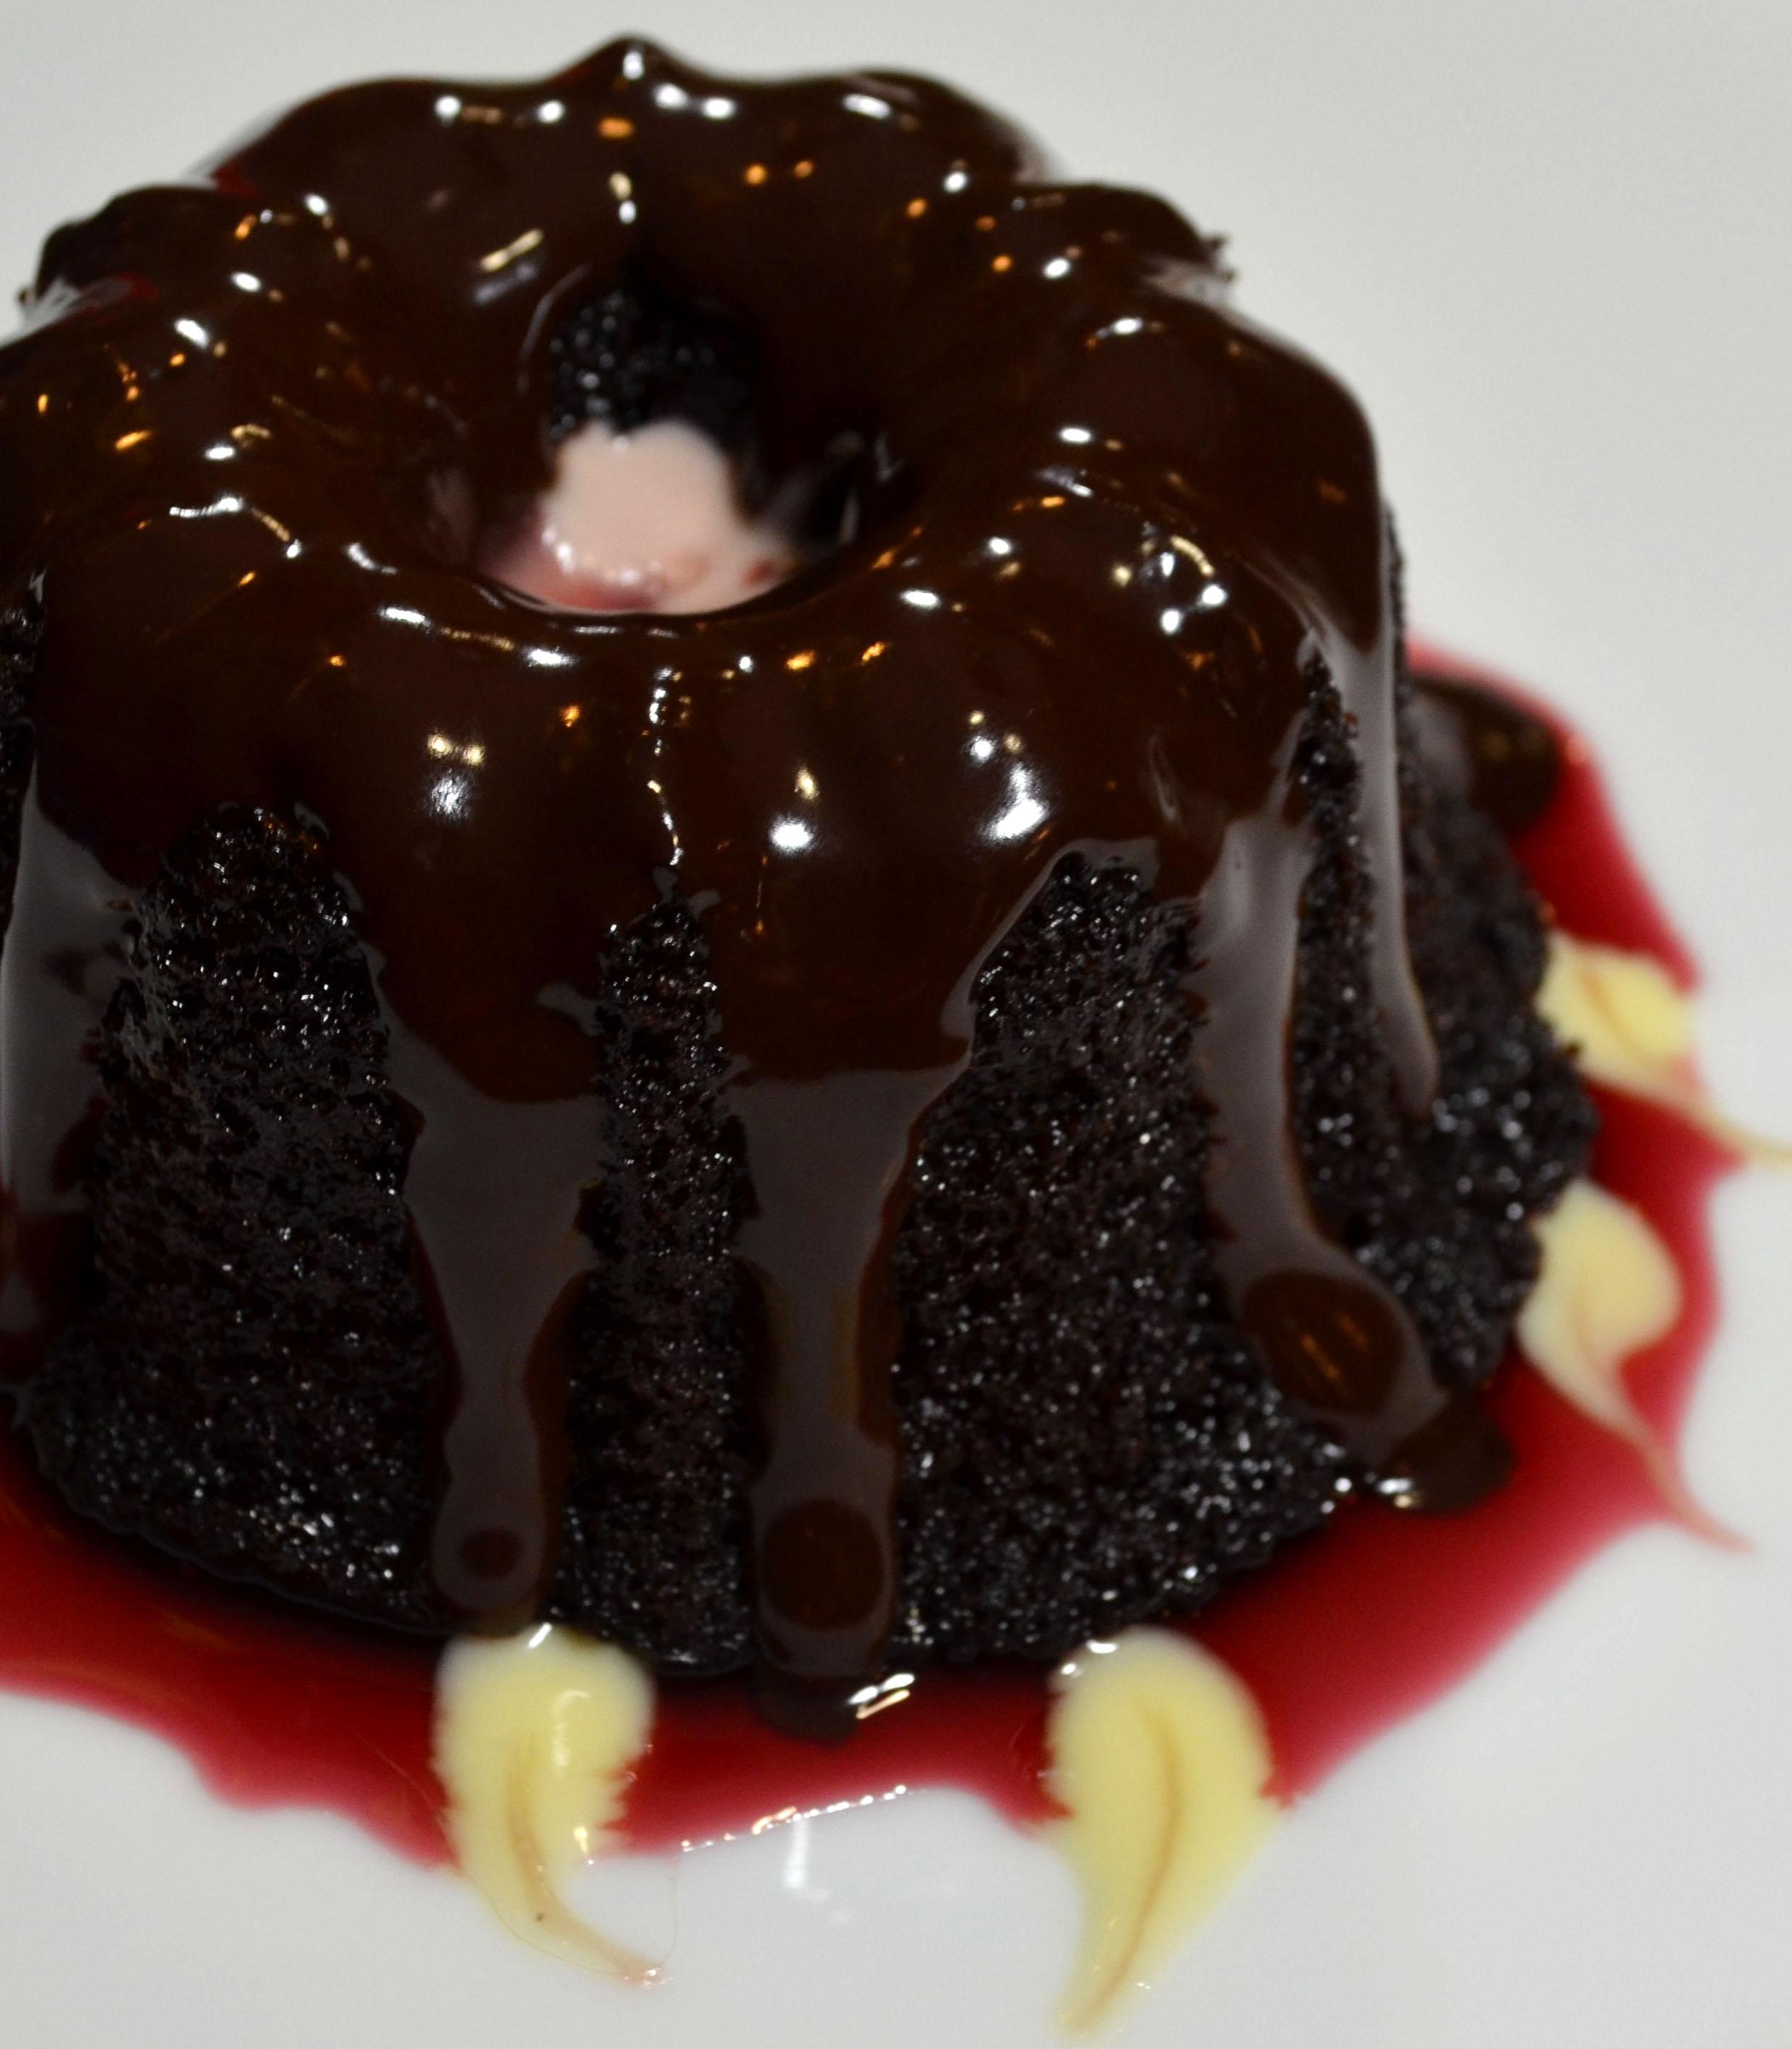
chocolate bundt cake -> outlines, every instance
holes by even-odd
[[[1012,129],[945,88],[906,76],[739,84],[629,42],[533,87],[362,86],[305,104],[189,184],[133,192],[49,241],[21,334],[0,352],[1,1168],[6,1200],[0,1362],[42,1472],[83,1512],[211,1568],[375,1621],[434,1631],[561,1617],[690,1674],[756,1665],[782,1699],[836,1698],[896,1658],[1053,1657],[1087,1635],[1199,1602],[1359,1493],[1449,1508],[1498,1480],[1503,1448],[1477,1404],[1537,1262],[1530,1224],[1584,1161],[1591,1112],[1531,1004],[1543,960],[1537,912],[1493,826],[1421,756],[1401,651],[1396,562],[1363,415],[1339,384],[1230,311],[1219,248],[1154,198],[1057,180]],[[506,586],[489,566],[583,432],[636,436],[676,421],[725,453],[744,511],[786,538],[783,581],[722,609],[580,612]]]

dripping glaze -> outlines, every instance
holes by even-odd
[[[1413,1114],[1432,1096],[1436,1062],[1403,939],[1390,545],[1366,423],[1338,383],[1229,311],[1215,249],[1160,200],[1060,181],[1017,133],[944,87],[897,76],[748,85],[707,76],[632,41],[538,86],[360,86],[303,106],[189,185],[131,193],[50,243],[22,336],[0,354],[0,576],[33,598],[41,708],[0,993],[0,1168],[10,1205],[0,1331],[7,1378],[26,1382],[68,1313],[86,1238],[80,1164],[96,1092],[89,1046],[119,974],[132,902],[184,833],[228,807],[296,821],[348,892],[414,1134],[402,1186],[412,1251],[444,1360],[430,1573],[442,1625],[507,1630],[537,1612],[555,1560],[569,1315],[593,1269],[580,1202],[599,1172],[603,1050],[590,1023],[604,943],[670,899],[700,918],[750,1198],[733,1249],[748,1286],[762,1449],[748,1504],[757,1650],[779,1713],[808,1727],[879,1667],[896,1601],[893,1245],[922,1122],[969,1063],[977,974],[1067,854],[1129,868],[1198,918],[1195,1072],[1214,1120],[1208,1198],[1226,1293],[1288,1394],[1397,1500],[1446,1506],[1497,1476],[1471,1403],[1445,1399],[1401,1306],[1317,1222],[1295,1157],[1286,1055],[1299,899],[1312,850],[1294,761],[1315,683],[1335,689],[1356,736],[1375,999]],[[749,511],[834,497],[850,515],[777,589],[723,612],[593,616],[544,608],[479,573],[481,545],[548,484],[549,337],[569,307],[624,275],[726,318],[756,352],[741,474]]]

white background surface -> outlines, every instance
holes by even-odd
[[[558,0],[297,0],[5,1],[0,276],[22,282],[49,225],[196,159],[265,111],[338,80],[382,70],[497,76],[554,68],[611,33],[636,28],[718,69],[898,65],[936,71],[1020,116],[1077,173],[1157,187],[1232,240],[1246,307],[1324,355],[1359,387],[1378,424],[1422,628],[1538,685],[1594,733],[1646,861],[1708,969],[1708,1064],[1732,1107],[1792,1132],[1792,955],[1784,921],[1792,854],[1792,6],[1786,0],[989,0],[770,7],[668,0],[627,17]],[[1792,1186],[1754,1178],[1720,1199],[1728,1310],[1691,1434],[1692,1467],[1712,1507],[1759,1542],[1742,1562],[1652,1534],[1610,1553],[1461,1693],[1363,1756],[1289,1824],[1216,1923],[1122,2032],[1142,2049],[1787,2049],[1792,2042]],[[514,1946],[456,1880],[402,1868],[325,1816],[236,1814],[198,1792],[183,1761],[151,1740],[72,1711],[0,1697],[0,2042],[10,2049],[409,2048],[589,2041],[694,2049],[721,2032],[745,2049],[1040,2044],[1074,1921],[1071,1888],[1048,1855],[943,1795],[627,1874],[618,1912],[673,1945],[674,1985],[646,1998],[619,1995]]]

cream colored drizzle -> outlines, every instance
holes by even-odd
[[[608,1847],[632,1766],[646,1748],[652,1721],[653,1688],[641,1666],[623,1651],[546,1624],[522,1636],[457,1640],[444,1654],[437,1678],[435,1765],[449,1797],[449,1833],[461,1870],[483,1892],[509,1930],[534,1946],[605,1976],[647,1983],[660,1976],[659,1966],[614,1943],[571,1913],[562,1890],[573,1870]]]
[[[1755,1135],[1721,1114],[1709,1101],[1693,1068],[1694,1028],[1692,1002],[1659,961],[1650,955],[1585,942],[1557,931],[1550,935],[1548,970],[1536,1006],[1561,1040],[1572,1048],[1583,1070],[1596,1082],[1665,1106],[1705,1131],[1717,1142],[1756,1162],[1792,1165],[1792,1146]]]
[[[1060,1670],[1050,1725],[1050,1790],[1067,1813],[1047,1832],[1075,1870],[1084,1899],[1084,1934],[1061,2012],[1065,2025],[1080,2031],[1097,2024],[1128,1990],[1147,1980],[1216,1902],[1264,1840],[1279,1810],[1266,1790],[1273,1764],[1267,1734],[1254,1698],[1226,1665],[1191,1640],[1167,1631],[1138,1628],[1110,1644],[1090,1646]]]
[[[1589,1181],[1579,1181],[1536,1227],[1543,1258],[1539,1278],[1518,1320],[1515,1335],[1527,1359],[1561,1395],[1595,1421],[1634,1446],[1673,1515],[1703,1536],[1730,1545],[1738,1541],[1692,1498],[1666,1441],[1635,1406],[1623,1378],[1627,1363],[1669,1332],[1680,1316],[1684,1298],[1681,1276],[1668,1250],[1639,1211]]]

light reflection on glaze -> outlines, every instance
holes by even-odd
[[[1017,134],[943,87],[897,77],[737,85],[628,43],[534,87],[363,86],[311,102],[190,185],[130,195],[49,244],[26,334],[0,354],[0,570],[42,593],[36,815],[115,885],[115,922],[180,835],[230,803],[307,821],[351,892],[417,1140],[403,1191],[449,1384],[431,1577],[443,1619],[507,1627],[540,1608],[558,1532],[565,1324],[591,1258],[578,1224],[604,1057],[586,1025],[606,939],[675,890],[702,912],[752,1199],[736,1247],[766,1332],[758,1395],[767,1443],[750,1507],[760,1652],[774,1679],[830,1697],[877,1672],[896,1593],[889,1257],[921,1122],[968,1061],[976,974],[1067,852],[1136,867],[1164,897],[1265,928],[1195,978],[1218,1139],[1211,1188],[1235,1311],[1283,1359],[1289,1334],[1330,1359],[1330,1380],[1291,1390],[1382,1469],[1442,1401],[1397,1306],[1324,1238],[1298,1179],[1284,1072],[1293,920],[1309,845],[1293,763],[1315,678],[1329,676],[1359,736],[1363,853],[1374,895],[1373,988],[1410,1107],[1429,1099],[1435,1063],[1403,945],[1386,540],[1368,429],[1347,393],[1228,312],[1211,246],[1157,200],[1056,181]],[[649,270],[657,290],[721,313],[752,341],[760,365],[741,472],[752,514],[848,478],[849,538],[756,603],[722,612],[593,618],[546,608],[473,573],[478,549],[548,484],[547,340],[581,296]],[[26,846],[2,1023],[52,1103],[84,1106],[111,968],[96,966],[73,1010],[53,997],[63,865]],[[8,1088],[3,1138],[20,1214],[6,1324],[13,1377],[28,1374],[68,1310],[65,1219],[29,1192],[78,1157],[77,1117],[32,1111]],[[1342,1320],[1375,1333],[1366,1356],[1330,1343]],[[117,924],[81,941],[93,962],[116,962]]]

